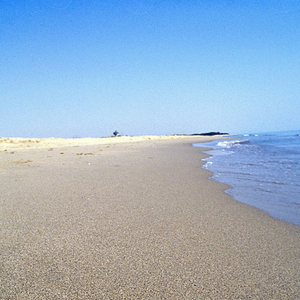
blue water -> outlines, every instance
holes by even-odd
[[[231,140],[226,140],[213,141],[209,143],[195,144],[193,146],[211,148],[212,150],[204,152],[210,155],[207,159],[203,167],[213,173],[212,179],[218,181],[228,184],[233,187],[226,192],[238,201],[259,208],[274,217],[300,226],[300,131],[294,131],[257,134],[249,134],[233,136]]]

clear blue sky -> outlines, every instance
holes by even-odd
[[[1,0],[0,8],[0,136],[43,137],[94,137],[111,135],[114,129],[125,135],[189,133],[212,131],[236,133],[300,129],[300,0],[188,0],[26,0]]]

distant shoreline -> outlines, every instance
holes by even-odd
[[[153,136],[154,135],[144,136],[115,136],[96,138],[90,138],[88,137],[80,138],[19,138],[21,137],[16,138],[4,137],[0,138],[0,151],[8,151],[14,149],[36,149],[52,147],[56,148],[57,147],[93,145],[126,143],[130,142],[159,141],[181,139],[193,140],[198,136],[202,136],[204,142],[207,141],[206,137],[215,138],[209,134],[196,134],[186,135],[182,134],[178,135],[175,135]]]

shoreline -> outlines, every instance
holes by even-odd
[[[156,139],[123,143],[110,143],[56,147],[34,148],[16,151],[11,155],[10,150],[0,152],[1,206],[1,240],[5,241],[0,245],[3,267],[0,275],[1,285],[0,296],[5,299],[63,299],[203,299],[207,298],[222,299],[297,299],[300,291],[299,277],[300,229],[296,226],[273,218],[260,210],[236,201],[224,192],[226,185],[209,179],[208,171],[201,168],[205,154],[190,144],[213,139],[210,137],[183,137],[170,139]]]
[[[292,209],[288,206],[291,203],[284,198],[282,198],[284,195],[278,193],[276,194],[276,190],[270,190],[268,195],[255,193],[256,186],[254,188],[253,183],[263,179],[263,177],[257,175],[252,178],[248,178],[249,182],[249,186],[247,188],[246,184],[240,182],[239,175],[243,176],[243,173],[239,174],[237,168],[233,167],[232,174],[236,174],[236,176],[229,177],[225,177],[227,170],[224,166],[225,163],[219,159],[223,157],[218,153],[221,151],[225,151],[226,149],[216,146],[217,142],[214,141],[209,149],[210,143],[198,144],[194,145],[206,154],[207,154],[207,159],[202,167],[203,168],[211,173],[210,179],[214,181],[223,183],[228,185],[228,187],[225,191],[233,200],[258,209],[264,212],[273,218],[292,224],[296,226],[300,227],[299,218],[299,213],[297,206]],[[233,141],[242,144],[243,141],[249,143],[249,141],[242,137],[235,139],[220,139],[221,143],[225,143]],[[238,165],[242,170],[244,166],[242,162],[240,161]],[[225,164],[228,166],[234,162],[229,156],[230,163]],[[281,206],[279,206],[280,202],[276,201],[276,197],[281,199]],[[274,180],[279,183],[278,175]],[[274,203],[278,204],[278,208],[274,208]],[[260,202],[255,201],[261,197]],[[293,194],[289,197],[293,200]],[[235,150],[232,150],[233,156]],[[210,164],[204,167],[206,163]],[[236,158],[240,160],[240,157]],[[294,182],[298,182],[295,179]],[[296,195],[295,190],[294,195]]]

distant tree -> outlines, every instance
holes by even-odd
[[[114,136],[116,137],[119,133],[116,129],[113,133]]]

